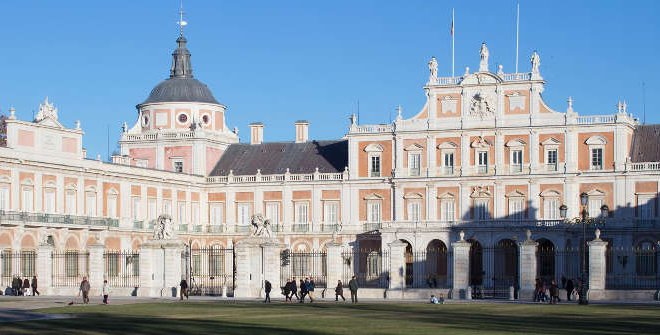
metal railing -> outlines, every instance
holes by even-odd
[[[390,267],[389,253],[380,250],[360,249],[354,250],[344,250],[341,255],[342,259],[342,283],[346,288],[353,276],[355,276],[359,287],[382,288],[388,288],[389,284],[389,265]],[[337,283],[331,283],[332,286]]]
[[[13,222],[32,223],[57,224],[78,225],[98,226],[115,227],[119,227],[119,219],[100,217],[78,216],[73,215],[51,214],[26,212],[8,211],[4,211],[0,210],[0,224]]]
[[[89,277],[89,252],[76,250],[65,250],[63,251],[53,251],[52,256],[52,285],[55,287],[78,287],[84,277]]]
[[[8,286],[15,290],[15,278],[19,278],[21,281],[21,286],[25,278],[31,281],[32,277],[36,274],[36,250],[3,250],[0,254],[0,268],[1,266],[0,289],[5,290]],[[17,294],[18,290],[12,293]]]
[[[299,282],[300,279],[308,278],[313,279],[316,287],[321,288],[327,287],[327,254],[325,251],[295,252],[288,249],[281,252],[281,271],[280,286],[283,287],[287,281],[294,277]],[[333,285],[336,283],[330,283]]]
[[[103,255],[104,265],[104,279],[108,280],[108,284],[112,287],[139,287],[139,252],[130,250],[122,251],[108,251],[106,250]]]

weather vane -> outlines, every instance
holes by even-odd
[[[183,36],[183,29],[187,24],[183,17],[184,16],[183,5],[183,0],[181,0],[180,3],[179,17],[179,21],[176,23],[179,25],[180,29],[180,35]]]

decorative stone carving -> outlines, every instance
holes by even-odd
[[[489,189],[489,186],[476,186],[472,188],[472,193],[471,191],[470,197],[475,198],[491,197],[491,193]]]
[[[59,119],[58,118],[58,111],[56,107],[55,109],[54,104],[53,104],[48,101],[48,97],[46,97],[43,103],[41,103],[39,107],[39,111],[35,117],[35,121],[39,122],[40,121],[46,118],[51,118],[55,120]]]
[[[438,82],[437,69],[438,71],[438,65],[437,61],[435,57],[432,57],[428,64],[430,73],[429,80],[429,84],[437,84]]]
[[[480,55],[480,61],[479,72],[486,72],[488,71],[488,67],[489,51],[487,47],[485,42],[481,44]]]
[[[154,225],[153,240],[172,240],[175,236],[173,228],[173,221],[171,216],[167,214],[163,214],[159,216]]]
[[[531,56],[530,60],[532,67],[532,68],[531,72],[534,74],[539,74],[540,72],[540,68],[539,70],[540,64],[540,58],[539,54],[535,51],[534,51]]]
[[[478,92],[474,94],[471,100],[469,114],[469,116],[483,120],[486,119],[494,118],[495,110],[496,105],[494,100],[491,96]]]
[[[270,220],[264,219],[263,215],[259,214],[254,214],[251,219],[251,237],[263,237],[270,238],[272,235],[271,225]]]

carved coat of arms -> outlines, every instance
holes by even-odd
[[[493,98],[478,91],[472,98],[470,105],[470,111],[469,115],[474,118],[477,118],[482,120],[494,117],[495,109],[495,102]]]

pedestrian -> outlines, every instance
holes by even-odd
[[[573,293],[574,289],[574,284],[572,279],[568,279],[565,286],[567,297],[567,301],[571,301],[571,297]]]
[[[19,296],[21,292],[21,279],[16,276],[14,276],[12,280],[12,286],[11,284],[12,290],[12,295],[17,296]]]
[[[542,287],[540,278],[536,278],[535,281],[534,301],[535,302],[540,302],[542,298],[541,291]]]
[[[108,304],[108,300],[110,289],[109,285],[107,280],[104,280],[102,289],[103,301],[104,304]]]
[[[24,278],[22,286],[23,291],[23,295],[26,296],[30,295],[30,281],[27,277],[25,278]]]
[[[560,301],[559,296],[559,289],[557,283],[555,279],[552,279],[550,287],[550,304],[555,304],[559,302]]]
[[[183,278],[180,282],[180,300],[183,300],[184,295],[187,298],[185,299],[189,299],[188,288],[188,284],[185,278]]]
[[[434,295],[431,295],[430,302],[432,304],[438,304],[439,302],[438,298]]]
[[[290,300],[290,296],[291,286],[291,282],[289,279],[284,286],[282,290],[282,294],[285,296],[285,302],[291,301]]]
[[[358,292],[358,284],[355,276],[353,276],[351,280],[349,282],[349,289],[351,293],[351,297],[352,303],[357,303],[358,301],[357,290]]]
[[[267,280],[265,280],[264,287],[265,294],[265,298],[264,303],[270,303],[271,301],[270,297],[270,293],[272,289],[272,287],[271,283]]]
[[[310,302],[314,302],[315,298],[314,293],[315,288],[315,284],[313,278],[310,277],[310,279],[308,283],[307,282],[308,288],[308,295],[310,299]]]
[[[292,297],[295,296],[298,301],[299,299],[299,297],[297,291],[298,291],[297,282],[294,276],[291,280],[291,284],[290,288],[291,292],[289,299],[289,301],[292,301]]]
[[[307,295],[307,286],[305,281],[302,280],[304,279],[300,279],[300,296],[299,301],[300,303],[304,303],[305,296]]]
[[[345,297],[343,295],[343,285],[341,281],[342,280],[338,280],[338,283],[335,289],[335,301],[338,301],[338,297],[340,297],[344,300],[342,301],[346,301]]]
[[[88,305],[89,301],[89,293],[91,288],[90,285],[89,280],[88,282],[87,277],[83,277],[83,279],[80,285],[80,293],[82,293],[83,303]]]
[[[567,280],[567,278],[563,275],[562,274],[561,281],[561,287],[559,288],[566,288]]]
[[[35,296],[35,294],[37,295],[41,295],[40,294],[37,288],[38,288],[38,283],[36,275],[34,275],[32,279],[31,285],[32,291],[32,295]]]

